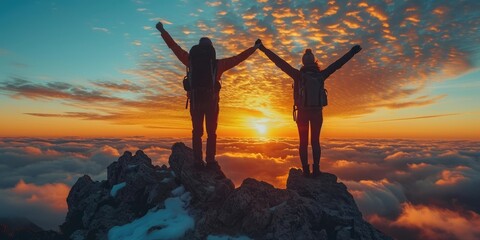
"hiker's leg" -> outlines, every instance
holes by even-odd
[[[191,107],[190,110],[191,117],[193,130],[192,131],[192,145],[194,157],[195,162],[202,162],[202,143],[203,129],[203,125],[205,113],[203,108],[198,104],[200,106]]]
[[[307,152],[308,146],[308,127],[309,129],[308,122],[307,114],[304,110],[300,110],[298,111],[297,122],[296,120],[298,130],[300,143],[299,148],[299,153],[301,162],[303,167],[308,166],[308,150]]]
[[[206,162],[215,162],[216,148],[216,139],[217,137],[216,132],[218,124],[218,120],[219,108],[218,101],[215,106],[207,110],[206,117],[206,126],[207,136],[206,157]]]
[[[310,120],[311,128],[311,141],[313,160],[313,169],[314,175],[318,174],[319,172],[319,165],[321,154],[320,137],[320,133],[323,122],[323,115],[321,110],[319,111],[312,112]]]

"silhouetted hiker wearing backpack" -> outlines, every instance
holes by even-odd
[[[294,80],[294,110],[293,108],[294,119],[297,124],[300,139],[299,152],[303,170],[304,176],[310,176],[310,171],[308,161],[308,132],[310,123],[311,141],[313,156],[313,177],[320,175],[319,163],[321,154],[320,141],[320,131],[322,126],[323,120],[322,108],[327,105],[327,92],[324,88],[324,82],[330,75],[340,68],[356,54],[362,49],[359,45],[354,46],[349,52],[323,70],[321,70],[310,48],[306,50],[302,58],[303,65],[300,70],[294,68],[284,60],[261,44],[259,49],[264,52],[271,61]]]
[[[219,170],[220,167],[215,159],[216,151],[216,131],[218,123],[219,104],[219,92],[221,88],[220,81],[221,75],[226,71],[234,67],[246,59],[257,49],[260,44],[259,40],[256,41],[254,46],[249,48],[238,55],[228,58],[217,60],[215,50],[210,39],[206,37],[202,37],[199,41],[199,44],[192,47],[189,53],[184,50],[178,45],[164,28],[162,23],[158,22],[156,27],[161,33],[163,39],[176,56],[187,68],[187,76],[184,82],[184,87],[188,92],[190,100],[191,98],[190,111],[193,126],[192,135],[192,145],[196,167],[203,167],[204,163],[202,159],[202,147],[203,125],[205,119],[207,135],[206,156],[206,164],[207,168]]]

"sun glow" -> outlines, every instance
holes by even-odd
[[[255,127],[258,132],[259,133],[263,135],[264,134],[267,132],[267,126],[264,124],[255,124]]]
[[[254,129],[261,135],[265,135],[267,132],[268,128],[267,123],[268,123],[268,119],[264,118],[261,119],[253,120],[252,124]]]

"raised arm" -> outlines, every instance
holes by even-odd
[[[356,54],[361,51],[362,48],[358,45],[355,45],[355,46],[351,48],[351,50],[344,55],[339,59],[333,63],[331,64],[323,71],[326,75],[325,77],[327,77],[329,76],[337,70],[339,69],[347,62]]]
[[[291,65],[277,55],[272,51],[268,49],[262,44],[259,47],[260,50],[264,52],[269,59],[278,67],[284,72],[292,78],[296,80],[299,74],[300,76],[300,71],[291,66]]]
[[[180,61],[186,66],[188,66],[188,60],[189,56],[188,52],[182,49],[173,39],[167,31],[163,28],[163,24],[159,21],[156,25],[157,30],[161,31],[161,35],[167,45],[173,52]]]
[[[245,60],[252,54],[253,54],[260,44],[259,45],[260,40],[257,40],[254,46],[247,49],[239,54],[235,56],[218,60],[218,70],[219,72],[223,72],[228,70],[234,67],[239,64]]]

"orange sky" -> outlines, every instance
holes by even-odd
[[[413,138],[436,139],[479,139],[480,135],[479,118],[480,113],[472,113],[459,115],[431,116],[427,115],[423,118],[402,119],[403,116],[411,116],[407,110],[395,112],[386,110],[358,117],[329,117],[329,108],[325,112],[325,118],[321,136],[329,138],[335,137],[346,138]],[[94,137],[125,136],[174,137],[190,137],[191,128],[188,110],[179,107],[178,125],[174,126],[169,121],[169,115],[148,120],[156,126],[144,126],[143,121],[146,119],[130,119],[135,123],[129,124],[112,123],[100,120],[82,120],[71,118],[44,118],[23,114],[24,109],[18,109],[16,113],[1,117],[1,136],[13,137],[18,136],[45,137],[78,136]],[[227,107],[221,108],[218,131],[219,137],[297,137],[296,125],[289,112],[271,113],[271,115],[262,115],[256,116]]]
[[[77,6],[82,15],[68,13],[68,7],[64,7],[65,15],[43,16],[51,5],[42,5],[26,14],[26,18],[35,18],[44,31],[42,39],[32,39],[24,26],[27,20],[17,20],[14,15],[4,15],[12,24],[0,25],[6,32],[3,44],[0,48],[0,84],[0,136],[122,136],[181,137],[190,135],[191,127],[188,110],[184,109],[186,97],[181,85],[185,68],[163,41],[154,27],[157,21],[163,21],[166,29],[184,50],[188,50],[203,36],[211,37],[219,59],[230,57],[253,45],[255,39],[261,38],[265,45],[296,68],[300,68],[301,56],[306,48],[312,49],[323,69],[350,50],[353,45],[360,44],[363,50],[326,80],[330,103],[324,110],[325,119],[321,137],[387,138],[480,139],[479,85],[478,20],[467,4],[439,1],[434,4],[386,5],[365,2],[343,6],[333,0],[327,4],[301,3],[293,6],[289,3],[268,4],[262,1],[227,3],[199,3],[194,7],[179,3],[130,3],[137,6],[122,6],[108,15],[97,16]],[[257,51],[248,60],[223,74],[218,133],[219,137],[297,137],[297,131],[291,115],[292,103],[292,79],[280,70],[261,52]],[[77,33],[66,34],[68,29],[78,29]],[[103,19],[91,26],[90,19]],[[452,10],[464,11],[461,18]],[[72,20],[66,21],[65,16],[71,16]],[[61,36],[70,36],[60,42]],[[71,22],[67,29],[64,22]],[[110,23],[109,18],[118,20]],[[119,16],[129,16],[119,20]]]

